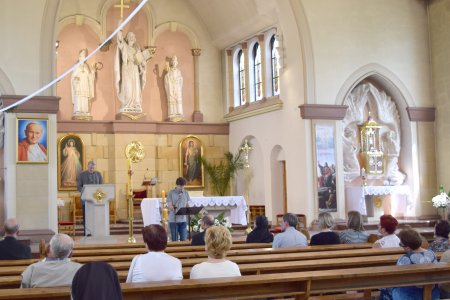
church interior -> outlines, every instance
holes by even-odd
[[[147,0],[38,0],[0,0],[0,30],[3,41],[0,51],[1,148],[0,153],[0,224],[9,218],[17,218],[21,229],[37,239],[58,232],[61,221],[77,221],[81,194],[77,186],[79,176],[92,160],[105,185],[111,187],[109,214],[112,222],[122,224],[126,235],[130,216],[141,220],[140,202],[129,203],[130,191],[137,198],[161,198],[173,188],[178,177],[184,177],[191,197],[241,197],[244,220],[237,224],[245,229],[256,214],[264,214],[273,226],[278,225],[280,215],[289,212],[303,215],[312,231],[320,212],[327,212],[344,224],[348,211],[359,211],[368,223],[376,224],[382,214],[391,214],[403,223],[447,219],[447,203],[435,205],[433,198],[440,193],[450,193],[450,180],[447,176],[450,120],[446,117],[450,111],[450,0]],[[227,153],[241,157],[241,162],[220,191],[205,165],[228,164]],[[39,140],[31,151],[33,126]]]
[[[133,166],[133,189],[142,189],[143,178],[157,178],[158,184],[147,188],[149,197],[160,197],[162,191],[171,190],[176,178],[183,175],[182,141],[192,136],[203,157],[212,163],[223,161],[225,152],[237,153],[246,140],[251,147],[247,170],[237,170],[226,194],[246,196],[246,206],[262,206],[270,221],[287,211],[306,215],[308,220],[314,220],[320,211],[329,211],[337,218],[344,218],[349,210],[361,210],[375,219],[386,210],[398,217],[411,218],[439,214],[431,201],[440,184],[446,189],[450,188],[445,172],[448,122],[446,118],[448,91],[446,80],[450,75],[446,66],[448,34],[445,24],[449,6],[447,1],[418,1],[405,0],[387,3],[368,1],[226,1],[191,0],[187,1],[148,1],[120,31],[121,40],[115,35],[82,64],[91,77],[77,85],[74,79],[80,67],[33,97],[27,102],[5,111],[3,121],[1,218],[14,216],[21,220],[23,229],[57,229],[57,201],[68,203],[61,212],[65,219],[70,215],[70,205],[79,194],[72,174],[86,169],[88,160],[94,161],[105,182],[115,185],[114,209],[118,219],[127,219],[128,161],[124,151],[129,142],[138,141],[143,145],[145,157]],[[99,47],[137,7],[141,1],[127,1],[121,9],[119,1],[35,1],[24,6],[2,0],[2,30],[5,43],[0,60],[0,92],[4,108],[40,89],[74,66]],[[28,119],[46,120],[44,145],[49,156],[45,163],[25,163],[18,161],[16,145],[23,135],[20,123]],[[133,33],[135,43],[130,49],[145,55],[137,69],[139,74],[124,88],[124,70],[120,70],[120,45],[130,46],[127,33]],[[214,196],[215,190],[203,168],[190,187],[193,192]],[[363,128],[370,118],[378,125],[373,146],[364,145]],[[179,91],[171,91],[167,83],[173,68],[181,79]],[[123,100],[123,90],[136,88],[139,100]],[[378,170],[372,169],[373,151],[378,151]],[[76,164],[67,153],[68,143],[74,146]],[[362,185],[366,185],[365,201],[361,200]],[[87,90],[76,96],[76,87],[83,89],[83,83]],[[76,165],[67,170],[68,163]]]

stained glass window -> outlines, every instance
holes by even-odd
[[[278,95],[280,94],[280,90],[279,73],[280,67],[279,62],[280,58],[278,50],[278,45],[279,45],[278,41],[275,36],[276,35],[273,35],[270,42],[271,50],[271,55],[272,77],[272,94],[273,96]]]
[[[262,83],[262,78],[261,57],[261,51],[259,43],[256,43],[254,47],[253,48],[254,71],[254,84],[255,100],[260,100],[263,98]]]

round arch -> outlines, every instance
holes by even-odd
[[[76,15],[72,16],[69,16],[60,20],[58,23],[58,25],[56,37],[58,37],[62,30],[69,25],[74,24],[84,24],[86,25],[93,30],[93,31],[97,36],[99,38],[99,42],[102,42],[102,26],[95,20],[87,16],[81,15]]]
[[[186,35],[188,38],[191,44],[192,49],[201,49],[200,43],[198,38],[194,31],[192,30],[187,26],[181,23],[170,21],[172,22],[168,22],[160,24],[156,26],[150,45],[154,45],[156,40],[160,34],[167,31],[176,32],[180,32]]]

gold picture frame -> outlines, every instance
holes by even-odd
[[[192,188],[192,189],[204,187],[204,169],[202,164],[199,158],[203,156],[203,147],[202,143],[198,137],[192,135],[188,135],[180,142],[179,147],[179,163],[180,177],[186,178],[187,183],[185,188]]]
[[[17,148],[16,153],[16,164],[48,164],[48,118],[17,118],[16,121]]]
[[[59,139],[57,148],[58,150],[58,174],[58,190],[64,191],[77,190],[77,182],[79,174],[86,168],[84,142],[77,134],[68,134]]]

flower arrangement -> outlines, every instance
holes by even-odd
[[[434,207],[439,208],[443,208],[447,207],[450,202],[450,198],[449,197],[445,192],[441,192],[441,193],[432,198],[432,203]]]
[[[200,213],[191,217],[190,226],[190,231],[193,232],[201,232],[204,230],[203,229],[201,225],[201,220],[204,215],[208,213],[205,211],[204,213]],[[225,217],[225,213],[223,212],[219,214],[214,218],[214,225],[217,226],[223,226],[227,228],[230,232],[233,232],[233,230],[231,222],[230,222],[228,217]]]

